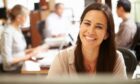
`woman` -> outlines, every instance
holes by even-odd
[[[74,47],[72,47],[61,52],[59,54],[54,61],[54,62],[51,66],[48,75],[48,77],[50,77],[58,75],[70,75],[82,73],[90,74],[106,73],[110,73],[121,77],[123,78],[127,78],[126,73],[124,61],[122,56],[120,52],[116,51],[114,39],[114,23],[111,11],[107,5],[105,5],[98,3],[94,3],[90,5],[84,10],[84,11],[81,17],[80,30],[78,37],[77,45]]]
[[[14,6],[11,10],[9,14],[10,20],[11,21],[9,25],[7,25],[7,26],[4,30],[3,35],[2,33],[1,44],[1,51],[3,66],[4,71],[11,72],[20,72],[20,71],[23,61],[30,59],[32,56],[31,51],[32,53],[32,49],[26,50],[25,51],[26,47],[26,43],[23,35],[21,31],[20,26],[22,26],[24,23],[28,14],[29,14],[28,10],[24,7],[20,5],[15,5],[17,6]]]

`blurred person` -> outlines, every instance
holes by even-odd
[[[46,22],[46,32],[47,30],[46,34],[47,36],[45,37],[58,37],[65,36],[65,35],[67,32],[67,27],[66,26],[67,22],[65,18],[63,17],[64,5],[65,4],[60,3],[56,3],[54,9],[55,7],[54,11],[55,12],[53,12],[47,17]]]
[[[0,41],[1,41],[1,35],[4,29],[6,22],[7,19],[6,8],[0,8]],[[2,64],[1,51],[0,52],[0,70],[2,70]],[[1,49],[1,45],[0,47]],[[0,43],[1,43],[1,42],[0,42]]]
[[[48,78],[53,77],[66,75],[71,76],[81,74],[86,74],[93,75],[102,73],[103,74],[107,73],[112,74],[114,75],[112,76],[117,76],[121,78],[127,79],[126,71],[126,67],[124,63],[124,60],[122,54],[118,51],[116,50],[115,45],[115,38],[114,27],[114,23],[111,11],[107,5],[104,5],[100,3],[94,3],[90,5],[84,10],[84,11],[81,17],[80,28],[80,30],[77,41],[77,45],[66,49],[60,52],[52,64],[48,73]]]
[[[26,43],[20,27],[25,23],[27,15],[29,14],[29,11],[24,7],[20,5],[15,5],[17,6],[14,6],[11,10],[9,14],[10,22],[11,23],[7,25],[4,30],[2,34],[1,41],[1,53],[2,57],[3,69],[5,72],[20,72],[22,65],[25,60],[28,60],[33,56],[31,52],[34,50],[32,49],[25,50],[26,48]]]
[[[118,0],[117,7],[117,13],[120,18],[122,18],[123,21],[121,22],[118,33],[116,35],[116,39],[115,37],[116,42],[116,46],[119,47],[130,48],[132,44],[133,40],[135,34],[137,29],[136,26],[135,22],[130,16],[131,8],[131,4],[129,0]]]

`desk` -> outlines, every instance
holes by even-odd
[[[48,74],[48,70],[44,70],[36,71],[31,71],[21,70],[21,74]]]
[[[47,74],[49,69],[49,67],[43,67],[43,68],[38,64],[40,63],[36,62],[29,60],[30,61],[25,61],[25,62],[21,70],[21,74]]]
[[[43,57],[43,59],[42,60],[34,61],[31,60],[25,61],[22,67],[21,74],[47,74],[50,66],[52,63],[55,57],[58,53],[58,50],[54,49],[53,50],[49,50],[46,52],[40,52],[34,57]]]

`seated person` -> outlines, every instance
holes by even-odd
[[[132,45],[134,37],[136,33],[137,28],[136,27],[135,21],[130,18],[131,4],[129,0],[119,0],[117,4],[117,12],[118,16],[122,18],[123,21],[122,22],[120,25],[120,27],[118,33],[116,35],[116,39],[115,37],[116,42],[116,46],[118,47],[129,48],[129,50]]]
[[[11,10],[9,14],[10,22],[10,24],[6,26],[2,34],[1,42],[0,46],[1,44],[1,51],[3,67],[4,71],[11,72],[9,71],[14,72],[14,71],[16,72],[20,72],[21,67],[22,65],[25,60],[29,60],[33,55],[32,54],[34,53],[31,53],[33,49],[24,50],[26,49],[26,44],[23,34],[22,34],[20,26],[22,26],[26,20],[26,17],[29,13],[29,11],[24,7],[20,5],[15,5],[17,6],[14,6]]]
[[[54,12],[49,15],[46,20],[46,29],[47,33],[46,31],[46,37],[59,37],[63,36],[67,33],[67,29],[68,30],[66,25],[67,23],[65,22],[67,22],[63,15],[64,7],[65,6],[61,3],[56,3],[55,6]]]
[[[45,38],[46,36],[45,42],[52,48],[58,48],[62,45],[64,44],[66,47],[68,44],[68,42],[67,37],[69,28],[67,27],[68,23],[68,19],[67,21],[66,19],[63,15],[64,8],[64,4],[60,3],[56,3],[54,8],[54,12],[51,13],[47,18],[45,22],[45,32],[46,30],[45,36],[46,34]]]
[[[115,38],[114,27],[114,23],[111,11],[109,7],[100,3],[94,3],[90,5],[89,5],[84,11],[81,17],[80,30],[78,37],[77,44],[77,45],[70,48],[64,50],[58,54],[52,64],[48,73],[48,78],[59,76],[63,76],[67,75],[70,76],[82,74],[86,74],[93,75],[102,73],[103,74],[110,73],[108,74],[113,74],[113,76],[126,79],[127,77],[126,72],[126,68],[122,54],[118,51],[116,50],[115,45]]]

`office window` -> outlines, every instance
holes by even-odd
[[[135,20],[135,21],[140,22],[140,15],[139,17],[140,11],[139,12],[140,6],[140,0],[131,0],[132,4],[132,15]]]

